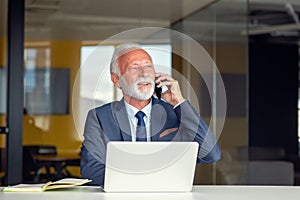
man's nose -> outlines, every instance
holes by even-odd
[[[147,67],[141,66],[140,69],[140,76],[147,76],[148,74],[148,72]]]

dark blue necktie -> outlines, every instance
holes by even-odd
[[[147,141],[146,136],[146,128],[144,120],[145,113],[141,111],[138,111],[135,116],[138,119],[136,131],[136,141]]]

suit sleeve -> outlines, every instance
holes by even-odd
[[[220,150],[215,137],[211,131],[208,126],[200,116],[193,108],[188,101],[184,101],[184,102],[175,108],[174,110],[177,116],[180,121],[180,124],[178,132],[174,140],[187,141],[195,141],[199,143],[199,150],[198,155],[197,162],[206,164],[215,162],[220,159]]]
[[[91,185],[103,185],[104,183],[105,161],[107,140],[106,139],[96,115],[96,111],[94,109],[89,111],[86,121],[84,132],[84,139],[83,144],[81,150],[81,159],[80,168],[81,174],[83,178],[92,179]]]

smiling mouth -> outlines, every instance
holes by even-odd
[[[141,82],[137,84],[139,87],[146,87],[151,86],[151,83],[147,82]]]

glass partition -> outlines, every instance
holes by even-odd
[[[227,0],[221,0],[203,9],[196,12],[171,26],[172,29],[182,32],[197,41],[207,52],[213,60],[217,67],[207,72],[201,73],[197,73],[197,65],[196,67],[185,61],[178,59],[182,66],[181,70],[186,77],[190,82],[197,95],[198,102],[200,103],[200,114],[204,117],[206,121],[211,123],[213,132],[218,132],[219,124],[219,120],[226,117],[225,123],[221,129],[221,133],[217,136],[222,152],[222,157],[220,161],[213,165],[198,165],[196,172],[195,183],[200,184],[247,184],[247,175],[246,177],[247,168],[244,164],[247,155],[246,151],[241,157],[241,149],[246,149],[248,144],[247,119],[247,61],[247,52],[248,44],[247,35],[241,33],[247,30],[247,1]],[[222,102],[220,98],[222,94],[220,86],[223,83],[225,87],[226,102]],[[202,56],[194,52],[187,52],[191,58],[194,56]],[[221,110],[226,109],[226,116],[222,115]],[[208,85],[206,80],[210,80],[213,83]],[[184,91],[188,97],[190,91]],[[217,79],[219,74],[222,79]]]

